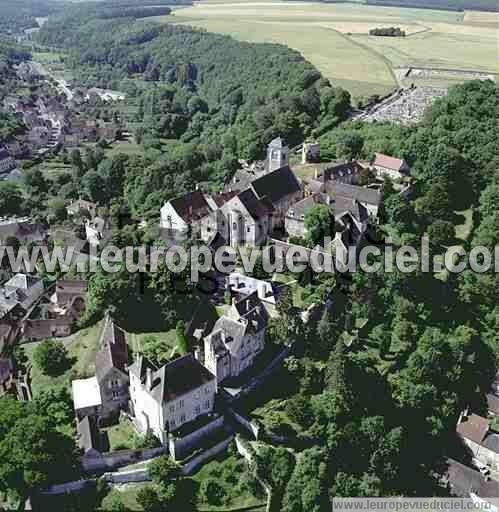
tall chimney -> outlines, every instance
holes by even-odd
[[[152,370],[151,368],[147,368],[146,371],[146,388],[149,392],[152,388]]]

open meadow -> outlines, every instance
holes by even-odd
[[[172,16],[158,17],[157,21],[185,24],[228,35],[243,41],[281,43],[299,51],[335,84],[346,88],[355,96],[384,95],[400,85],[393,68],[413,66],[496,72],[498,24],[498,13],[441,11],[437,10],[374,6],[351,3],[330,4],[311,2],[293,2],[262,0],[254,2],[227,0],[205,0],[190,7],[177,9]],[[408,35],[404,38],[369,36],[369,29],[392,26],[399,27]],[[450,85],[460,79],[455,77],[439,79],[439,85]]]

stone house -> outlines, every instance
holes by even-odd
[[[199,190],[195,190],[171,200],[164,204],[160,212],[160,227],[170,232],[173,236],[177,236],[181,239],[187,237],[190,231],[195,232],[199,231],[201,219],[205,217],[212,212],[212,208],[208,202],[206,195]]]
[[[15,275],[4,284],[0,292],[5,298],[11,298],[18,302],[22,309],[27,310],[44,294],[44,287],[42,279],[38,277],[21,273]]]
[[[285,230],[289,237],[304,238],[307,233],[304,223],[306,213],[316,206],[320,205],[324,205],[329,207],[333,216],[333,209],[330,204],[331,202],[329,197],[325,194],[320,193],[316,193],[306,197],[291,206],[286,213],[285,220]]]
[[[139,355],[135,362],[129,367],[130,383],[130,409],[134,419],[134,423],[140,432],[144,433],[151,432],[160,440],[163,445],[167,444],[169,434],[205,415],[209,415],[213,410],[217,388],[217,380],[215,376],[190,354],[174,360],[158,369],[149,363],[143,356]]]
[[[12,217],[14,218],[0,218],[0,241],[4,245],[8,237],[15,237],[20,243],[24,245],[32,243],[43,242],[46,238],[46,231],[42,225],[37,223],[33,223],[29,217],[19,218]]]
[[[284,227],[284,221],[286,213],[291,205],[303,198],[303,192],[301,184],[289,166],[285,166],[269,172],[263,175],[252,182],[250,187],[260,200],[265,200],[273,206],[272,219],[273,228]]]
[[[232,272],[227,279],[227,286],[233,296],[240,300],[256,292],[259,299],[265,308],[269,316],[272,317],[278,316],[277,306],[278,300],[278,291],[273,283],[274,282],[257,279],[237,272]]]
[[[48,319],[29,319],[22,323],[22,335],[24,340],[31,341],[40,340],[58,337],[65,337],[70,335],[73,329],[74,322],[74,318],[70,316],[62,316]]]
[[[252,366],[256,356],[262,352],[265,346],[265,333],[268,320],[268,315],[262,303],[258,297],[258,293],[254,292],[238,301],[234,300],[228,312],[216,322],[212,331],[204,340],[204,351],[198,355],[208,370],[215,375],[219,383],[229,378],[238,377],[246,370]]]
[[[239,193],[226,202],[219,208],[203,219],[201,223],[201,238],[208,243],[217,232],[233,248],[240,246],[255,247],[263,244],[272,228],[272,221],[273,207],[266,199],[260,200],[250,188]]]
[[[376,222],[379,210],[382,200],[382,195],[381,191],[377,189],[346,184],[334,181],[326,183],[325,192],[328,195],[336,217],[347,211],[351,213],[361,222]]]
[[[83,280],[57,280],[54,293],[50,300],[61,309],[65,310],[72,309],[79,313],[83,312],[85,308],[85,298],[88,287],[87,281]]]
[[[101,416],[112,416],[118,413],[122,409],[127,409],[129,398],[128,351],[125,332],[108,316],[105,321],[105,325],[101,339],[101,349],[97,352],[95,361],[96,375],[99,386],[102,405]]]
[[[409,167],[405,161],[405,160],[393,157],[379,153],[375,153],[375,157],[371,164],[379,178],[383,178],[387,176],[394,180],[398,180],[409,174]]]
[[[326,192],[326,184],[333,181],[338,183],[353,184],[358,184],[361,178],[360,174],[366,167],[359,162],[354,160],[350,161],[338,162],[332,162],[315,164],[314,169],[314,177],[310,179],[307,185],[307,189],[308,193]]]
[[[492,468],[496,471],[499,470],[499,435],[490,429],[490,424],[488,419],[475,414],[468,414],[468,411],[464,411],[459,417],[456,429],[457,433],[473,457],[483,464]]]

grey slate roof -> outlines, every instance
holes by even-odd
[[[499,397],[493,394],[487,394],[486,397],[488,409],[489,411],[496,415],[499,415]]]
[[[259,332],[266,327],[268,320],[268,316],[266,311],[258,296],[257,290],[255,292],[239,300],[233,304],[238,316],[237,318],[233,318],[230,313],[219,318],[213,328],[212,334],[222,330],[224,343],[232,354],[239,354],[242,342],[246,334]]]
[[[115,324],[113,320],[108,315],[105,325],[101,340],[101,349],[97,352],[95,364],[96,368],[96,376],[100,382],[110,370],[114,368],[119,370],[126,375],[128,363],[128,351],[125,332]]]
[[[273,209],[272,205],[267,202],[269,201],[260,200],[255,194],[252,189],[248,189],[238,194],[237,196],[246,209],[253,219],[258,219],[269,215],[272,213]]]
[[[12,362],[10,358],[0,358],[0,384],[2,384],[7,381],[10,377],[13,369]]]
[[[301,188],[300,182],[288,165],[274,171],[265,174],[252,182],[251,187],[259,198],[267,197],[272,203],[274,205],[289,195],[300,192]]]
[[[211,209],[202,192],[196,190],[185,194],[170,201],[171,205],[182,219],[187,223],[200,219],[210,213]]]
[[[375,189],[335,182],[335,181],[326,183],[326,191],[335,198],[340,197],[355,200],[372,205],[377,206],[381,203],[382,193]]]
[[[279,137],[278,137],[274,139],[269,143],[269,147],[281,149],[287,146],[283,138]]]
[[[341,197],[335,197],[332,202],[335,217],[339,217],[348,212],[355,216],[358,220],[362,222],[368,220],[368,213],[365,207],[356,200],[346,198],[339,196]]]
[[[325,194],[320,193],[316,193],[309,196],[294,204],[288,209],[287,216],[294,219],[303,219],[304,215],[311,209],[316,206],[321,204],[326,206],[327,200]]]
[[[86,416],[78,422],[77,426],[78,440],[78,444],[80,448],[85,453],[93,449],[99,451],[100,445],[100,436],[95,417]]]
[[[495,433],[490,432],[486,436],[482,443],[482,445],[494,452],[498,454],[499,454],[499,435]]]
[[[483,498],[497,498],[499,495],[499,482],[492,479],[487,482],[480,472],[462,464],[452,459],[447,459],[448,467],[447,476],[451,492],[455,496],[464,497],[468,497],[473,493]]]
[[[157,370],[140,355],[136,361],[130,368],[130,372],[139,378],[143,384],[146,384],[148,368],[152,373],[152,388],[148,391],[157,403],[167,403],[190,392],[195,390],[216,379],[200,362],[196,360],[192,354],[178,358]]]

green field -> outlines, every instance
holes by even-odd
[[[54,377],[48,376],[42,373],[33,360],[33,355],[36,348],[42,341],[23,344],[24,349],[28,358],[33,365],[31,373],[32,380],[31,387],[35,397],[41,390],[55,386],[64,386],[71,392],[71,381],[76,379],[87,378],[95,374],[95,356],[100,347],[99,343],[103,325],[102,321],[91,327],[82,330],[69,337],[64,339],[63,342],[68,352],[68,356],[73,362],[72,366],[64,374]]]
[[[479,70],[495,72],[497,57],[497,14],[491,13],[454,12],[423,9],[371,6],[350,3],[328,4],[312,2],[287,2],[266,0],[255,2],[227,0],[207,0],[177,11],[171,16],[156,18],[161,22],[185,24],[228,35],[242,41],[283,43],[299,51],[336,85],[343,86],[355,96],[367,96],[373,94],[386,94],[399,85],[391,68],[413,66]],[[390,38],[369,36],[368,32],[372,27],[400,26],[409,35],[405,38]],[[436,79],[432,84],[449,85],[461,79],[455,78]]]

